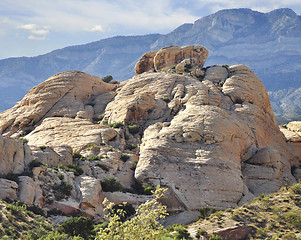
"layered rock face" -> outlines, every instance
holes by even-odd
[[[57,200],[61,204],[67,204],[90,215],[102,214],[101,202],[104,196],[117,203],[128,200],[135,205],[149,198],[136,195],[133,185],[136,181],[151,186],[161,185],[168,188],[167,198],[164,202],[170,211],[193,211],[203,207],[223,209],[245,203],[262,193],[268,193],[278,190],[282,185],[297,182],[291,171],[291,167],[299,169],[298,161],[277,124],[264,85],[249,68],[243,65],[202,67],[209,53],[201,46],[188,46],[184,47],[172,46],[158,51],[147,53],[140,59],[135,68],[137,76],[119,84],[104,84],[100,79],[81,72],[68,72],[55,75],[33,89],[13,108],[0,115],[0,128],[4,141],[19,141],[6,136],[16,137],[22,133],[29,142],[22,147],[30,148],[28,161],[21,155],[24,167],[30,161],[39,161],[51,166],[74,163],[84,170],[81,176],[71,175],[61,168],[58,173],[44,166],[33,169],[34,173],[33,183],[42,189],[42,195],[47,199],[56,200],[53,190],[57,185],[67,183],[74,187],[70,196],[65,202]],[[109,177],[115,177],[130,193],[104,193],[99,182]],[[22,182],[19,187],[7,181],[8,194],[15,196],[16,191],[23,192],[25,178],[21,178]],[[19,162],[8,153],[0,157],[2,162]],[[32,202],[41,202],[42,198],[39,190],[34,197],[22,196]],[[7,172],[17,171],[12,166]]]

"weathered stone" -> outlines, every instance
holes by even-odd
[[[18,184],[16,182],[6,179],[0,178],[0,199],[4,199],[8,198],[12,200],[17,200],[17,194]]]
[[[104,199],[100,182],[99,180],[88,176],[78,176],[75,181],[77,190],[78,190],[77,194],[77,198],[79,201],[81,210],[87,213],[92,215],[101,214],[103,210],[102,205],[102,203]]]
[[[94,96],[111,91],[112,89],[117,88],[115,84],[104,83],[100,78],[77,71],[70,71],[57,74],[51,77],[31,90],[25,97],[12,108],[0,114],[0,134],[8,135],[8,136],[26,129],[31,129],[38,123],[39,123],[48,117],[76,117],[79,111],[79,116],[92,117],[92,109],[85,103],[91,101]],[[85,115],[82,111],[86,112]]]
[[[0,173],[1,175],[5,175],[10,173],[19,174],[23,172],[27,164],[28,165],[32,160],[32,158],[30,150],[26,143],[25,145],[22,140],[14,139],[7,137],[1,136],[0,134]]]
[[[159,51],[150,51],[152,52],[145,53],[140,59],[135,66],[135,71],[136,75],[146,72],[148,72],[150,70],[154,69],[154,58],[156,54]]]
[[[194,65],[199,67],[202,68],[208,56],[208,50],[203,47],[195,45],[190,45],[188,46],[181,47],[177,46],[172,46],[160,49],[156,54],[154,58],[154,65],[155,69],[157,72],[165,68],[177,65],[179,63],[183,60],[186,59],[192,59],[192,58],[197,60]]]
[[[28,205],[32,205],[33,204],[41,206],[45,203],[45,198],[42,193],[42,189],[33,181],[33,179],[27,176],[20,176],[19,179],[19,186],[18,197],[20,201]]]
[[[236,227],[228,228],[220,230],[214,233],[222,237],[223,240],[242,240],[246,239],[246,238],[250,232],[250,228],[247,226],[238,226]]]

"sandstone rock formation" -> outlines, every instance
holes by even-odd
[[[293,174],[297,180],[301,180],[301,121],[293,121],[284,126],[280,126],[280,130],[282,131],[285,136],[287,140],[287,144],[294,157],[292,160]]]
[[[292,151],[276,122],[267,93],[262,83],[249,68],[243,65],[202,67],[209,53],[205,48],[198,46],[181,47],[173,46],[153,52],[146,53],[136,65],[136,76],[118,85],[104,83],[99,78],[80,72],[74,71],[57,74],[31,90],[16,106],[0,115],[0,158],[1,174],[14,173],[20,174],[26,169],[34,174],[32,180],[23,177],[20,185],[10,187],[21,196],[29,203],[35,203],[44,196],[47,202],[55,202],[49,208],[57,207],[69,211],[78,210],[90,215],[102,215],[101,201],[104,195],[116,203],[127,201],[136,206],[141,201],[145,201],[148,197],[138,195],[139,184],[147,186],[161,185],[168,188],[167,197],[164,201],[170,211],[188,211],[181,215],[196,218],[196,211],[203,207],[222,209],[233,207],[250,201],[261,193],[268,193],[278,190],[282,185],[295,183],[298,174],[292,175],[291,168],[299,169],[297,151]],[[100,183],[109,178],[114,178],[120,181],[125,191],[131,193],[104,193]],[[43,192],[39,195],[35,192],[27,196],[22,193],[26,188],[25,181]],[[21,135],[29,142],[24,145],[22,141],[7,137],[17,137]],[[33,166],[28,163],[42,162],[45,166]],[[291,129],[299,134],[291,124]],[[58,192],[62,188],[66,192]]]

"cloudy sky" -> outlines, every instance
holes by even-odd
[[[120,35],[140,35],[150,33],[160,33],[164,34],[169,32],[180,25],[187,22],[192,23],[198,19],[213,13],[219,10],[229,8],[250,8],[262,12],[267,12],[277,8],[291,8],[299,15],[301,15],[301,0],[243,0],[132,0],[22,0],[0,0],[0,59],[17,56],[34,56],[67,46],[87,43],[109,37]]]

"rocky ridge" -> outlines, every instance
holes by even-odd
[[[7,197],[21,200],[28,204],[36,204],[47,209],[57,208],[67,212],[78,211],[89,216],[102,217],[102,200],[107,196],[111,201],[119,203],[126,201],[134,207],[149,198],[137,190],[137,186],[153,186],[160,185],[168,188],[167,197],[164,201],[170,211],[176,213],[173,222],[181,222],[181,214],[186,214],[182,224],[195,220],[198,215],[198,209],[205,207],[220,209],[232,208],[250,201],[261,194],[275,192],[283,185],[295,183],[300,177],[300,159],[297,151],[291,151],[291,145],[279,129],[266,91],[263,84],[249,68],[243,65],[218,65],[202,68],[209,52],[203,47],[192,45],[184,47],[173,46],[145,54],[136,65],[136,76],[119,84],[105,83],[99,78],[77,71],[66,72],[57,74],[35,87],[15,106],[0,115],[0,140],[1,188],[0,195],[2,199]],[[113,184],[106,188],[104,183],[109,178],[119,180],[122,186],[113,192]]]

